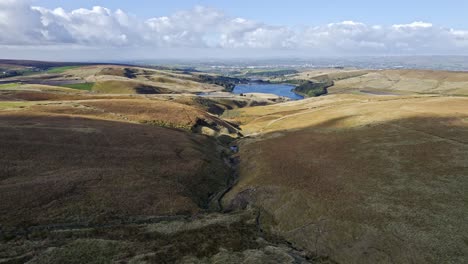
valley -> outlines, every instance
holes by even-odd
[[[468,73],[426,70],[305,69],[276,69],[272,71],[218,72],[162,66],[59,63],[23,61],[0,61],[1,69],[22,74],[0,78],[0,263],[462,263],[467,260],[468,170]],[[235,92],[236,87],[245,87],[253,79],[271,85],[289,85],[288,95],[305,95],[292,100],[281,91],[272,94]]]

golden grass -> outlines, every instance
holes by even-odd
[[[192,126],[196,123],[197,119],[206,116],[203,112],[195,108],[181,104],[168,101],[158,100],[139,100],[137,99],[129,100],[122,99],[124,100],[110,100],[88,101],[79,103],[89,109],[93,109],[93,112],[97,110],[103,113],[109,113],[109,115],[120,115],[130,121],[140,122],[163,121],[174,124]]]
[[[399,92],[425,93],[451,95],[468,95],[468,72],[462,72],[434,71],[424,70],[385,70],[381,71],[373,71],[365,75],[338,81],[336,81],[334,86],[329,89],[329,93],[344,93],[355,90],[364,90],[369,89]]]
[[[27,102],[9,101],[0,101],[0,110],[16,110],[26,108],[32,105],[33,105],[33,103]]]

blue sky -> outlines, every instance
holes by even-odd
[[[367,0],[322,0],[318,1],[310,0],[289,0],[279,1],[275,0],[265,1],[243,0],[180,0],[173,1],[161,0],[81,0],[77,1],[63,0],[35,0],[36,4],[50,8],[54,8],[59,6],[69,10],[82,7],[89,8],[96,5],[104,6],[113,9],[119,8],[133,14],[146,18],[168,15],[180,10],[185,10],[197,5],[213,7],[222,10],[231,16],[239,16],[271,24],[296,26],[305,25],[313,25],[350,20],[373,24],[391,25],[397,23],[410,23],[416,21],[428,21],[432,23],[449,27],[468,27],[468,0],[428,0],[424,1],[400,0],[385,1]]]
[[[301,0],[268,1],[238,0],[221,1],[217,0],[67,0],[0,0],[0,57],[15,57],[65,60],[152,59],[156,58],[261,57],[291,57],[389,55],[468,55],[468,0],[420,1],[401,0],[383,1],[359,0],[350,1],[338,0],[319,1]]]

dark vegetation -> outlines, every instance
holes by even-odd
[[[200,215],[191,218],[180,216],[171,218],[149,219],[145,221],[131,223],[118,223],[101,226],[91,225],[87,227],[63,228],[37,228],[33,230],[27,230],[23,233],[0,238],[10,249],[0,247],[0,257],[10,258],[10,263],[24,263],[31,260],[35,263],[43,264],[54,263],[66,264],[99,263],[198,263],[213,263],[208,260],[220,255],[236,263],[240,263],[243,258],[248,258],[263,263],[280,263],[285,255],[290,255],[289,259],[301,260],[300,263],[334,263],[325,258],[320,258],[289,248],[287,242],[280,238],[264,232],[259,227],[255,220],[257,216],[253,210],[239,213]]]
[[[157,87],[145,85],[142,85],[135,88],[136,93],[141,94],[159,94],[163,93],[164,90],[166,90],[166,89],[162,89]]]
[[[286,70],[280,70],[262,71],[254,71],[252,72],[250,71],[246,73],[245,74],[246,77],[272,77],[272,78],[281,76],[295,74],[300,73],[296,70],[284,69]]]
[[[249,82],[249,80],[244,78],[240,78],[221,76],[203,75],[199,75],[199,80],[204,83],[206,83],[218,85],[224,87],[225,91],[230,92],[232,92],[237,84],[245,84]]]
[[[48,70],[55,67],[59,67],[82,66],[105,65],[110,65],[131,66],[135,66],[133,65],[126,64],[104,63],[94,63],[72,62],[49,62],[45,61],[23,60],[10,60],[0,59],[0,64],[2,65],[6,65],[26,67],[37,68],[43,70]]]
[[[194,99],[196,104],[201,106],[207,111],[210,113],[218,115],[222,115],[226,110],[231,110],[235,108],[241,108],[246,106],[248,102],[244,101],[228,100],[224,102],[222,101],[224,100],[218,100],[216,101],[208,98],[202,97],[197,97]]]
[[[6,78],[18,76],[22,75],[22,72],[21,71],[11,70],[12,71],[8,70],[4,70],[0,69],[0,78]]]
[[[76,66],[97,65],[96,63],[85,63],[63,62],[46,62],[42,61],[22,60],[0,60],[0,64],[19,66],[32,67],[44,69],[47,69],[55,67]]]
[[[330,80],[328,80],[321,82],[312,81],[304,80],[300,80],[296,81],[288,82],[290,83],[297,84],[297,86],[292,90],[296,93],[307,97],[314,97],[324,95],[328,93],[327,87],[328,88],[332,86],[333,86],[334,82]]]
[[[131,79],[136,78],[136,74],[139,72],[135,69],[125,68],[124,71],[124,76]]]
[[[5,78],[21,76],[26,76],[42,72],[44,71],[43,69],[31,67],[26,68],[13,70],[0,69],[0,79]]]

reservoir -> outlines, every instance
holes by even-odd
[[[248,84],[239,84],[234,88],[233,93],[237,94],[248,93],[263,93],[274,94],[280,96],[291,98],[293,100],[300,100],[305,98],[292,92],[292,89],[294,89],[294,85],[282,84],[269,84],[251,83]]]

